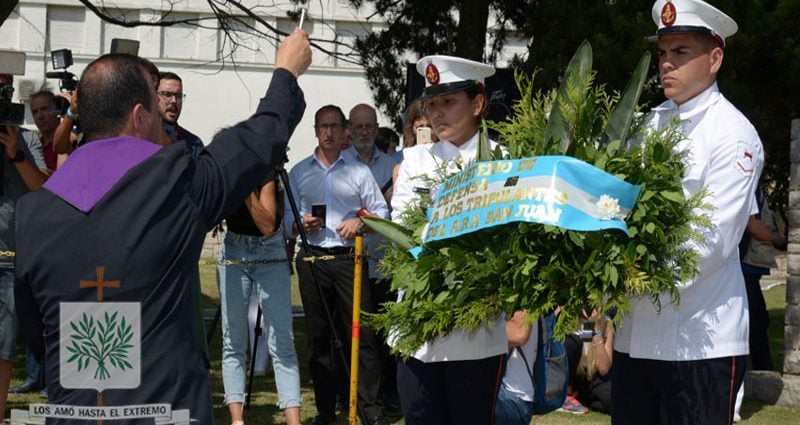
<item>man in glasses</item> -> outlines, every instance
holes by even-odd
[[[302,228],[307,233],[309,246],[303,246],[297,255],[296,267],[311,348],[309,355],[309,368],[314,386],[317,414],[311,425],[327,425],[336,423],[336,379],[334,371],[340,354],[330,346],[334,325],[343,345],[342,349],[348,354],[352,320],[354,264],[353,248],[355,235],[363,229],[358,214],[362,209],[382,218],[389,218],[388,206],[369,168],[341,150],[345,135],[346,117],[337,105],[325,105],[316,112],[314,126],[318,144],[313,153],[293,167],[289,176],[295,202],[299,209],[301,223],[295,222],[290,208],[285,214],[287,226],[291,226],[294,236]],[[361,327],[360,333],[359,379],[358,386],[359,405],[368,425],[385,425],[378,394],[381,379],[379,342],[372,328]],[[361,310],[370,313],[375,312],[370,285],[364,283],[361,288]],[[335,315],[333,324],[328,321],[325,310],[326,305]],[[362,269],[363,283],[367,280],[366,270]]]
[[[197,136],[179,125],[178,120],[180,116],[185,95],[183,92],[182,80],[177,74],[170,72],[159,72],[158,98],[159,102],[159,112],[162,118],[164,129],[171,143],[184,142],[190,148],[195,156],[203,146],[201,139]]]

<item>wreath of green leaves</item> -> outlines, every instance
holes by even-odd
[[[583,311],[628,310],[630,295],[647,295],[660,308],[665,293],[676,306],[679,301],[679,286],[695,274],[698,259],[695,251],[686,248],[688,239],[703,244],[702,229],[710,225],[704,191],[685,200],[680,182],[685,170],[685,154],[675,149],[682,136],[675,125],[659,132],[644,129],[645,118],[636,109],[649,64],[649,54],[644,54],[623,94],[607,93],[603,84],[595,84],[590,44],[584,41],[570,62],[560,89],[546,94],[533,92],[533,76],[515,75],[522,99],[515,105],[511,121],[492,124],[512,159],[555,154],[573,156],[643,188],[636,206],[625,219],[629,234],[614,230],[589,232],[571,231],[553,226],[529,223],[513,223],[426,245],[418,260],[407,253],[409,248],[422,245],[421,234],[427,221],[426,209],[433,204],[428,197],[406,212],[401,225],[369,217],[363,221],[392,242],[381,265],[382,271],[392,276],[392,289],[405,291],[401,302],[384,304],[382,312],[369,317],[369,325],[394,335],[394,351],[407,357],[423,344],[457,329],[473,330],[503,314],[525,309],[533,319],[560,306],[556,335],[562,337],[575,329]],[[442,170],[430,179],[440,183],[447,177]],[[487,159],[485,142],[478,153],[478,160]]]

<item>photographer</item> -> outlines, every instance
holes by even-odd
[[[74,151],[80,138],[79,135],[78,111],[77,100],[78,99],[77,90],[72,92],[61,92],[60,96],[68,101],[69,105],[65,113],[62,114],[60,123],[55,131],[53,143],[53,149],[56,154],[61,155],[69,154]]]
[[[41,187],[46,178],[41,142],[34,133],[20,128],[15,125],[1,124],[0,129],[0,216],[0,336],[0,401],[0,412],[4,412],[13,361],[15,357],[17,326],[15,318],[14,288],[14,266],[15,254],[14,231],[14,211],[17,200],[24,194]],[[9,74],[0,74],[0,91],[3,97],[2,102],[11,103],[13,76]]]
[[[55,151],[54,146],[55,132],[60,123],[56,101],[57,97],[51,92],[46,90],[42,90],[31,95],[29,107],[40,136],[43,147],[43,156],[49,173],[52,173],[57,168],[58,162],[58,155]]]

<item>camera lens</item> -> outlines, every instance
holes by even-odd
[[[69,101],[65,98],[58,96],[56,96],[54,100],[55,106],[54,104],[55,109],[59,112],[60,116],[66,114],[67,110],[68,109],[70,105]]]

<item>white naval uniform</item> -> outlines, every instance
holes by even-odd
[[[447,163],[447,174],[457,171],[457,161],[465,165],[476,158],[479,132],[459,147],[447,141],[442,141],[432,144],[418,145],[404,150],[404,159],[401,163],[391,202],[392,206],[392,219],[398,223],[402,214],[417,202],[419,196],[418,189],[429,190],[433,198],[437,188],[433,188],[421,177],[426,174],[434,178],[442,163]],[[445,361],[478,360],[507,353],[507,339],[505,329],[505,320],[501,317],[497,317],[492,325],[484,325],[470,333],[456,329],[446,336],[438,338],[432,342],[424,344],[418,351],[414,353],[413,357],[425,363]],[[492,141],[489,147],[493,150],[497,144]]]
[[[699,267],[696,276],[680,288],[680,303],[677,307],[670,303],[668,294],[661,295],[662,309],[658,312],[648,296],[631,297],[631,310],[624,315],[615,340],[615,350],[637,358],[671,361],[686,361],[745,355],[749,353],[748,339],[749,329],[747,297],[738,255],[738,245],[750,215],[757,213],[755,190],[763,165],[762,145],[755,129],[742,113],[724,98],[715,83],[702,93],[680,106],[669,100],[652,110],[651,128],[661,129],[677,116],[686,139],[678,145],[677,150],[687,150],[689,165],[681,183],[686,197],[706,187],[710,193],[706,199],[715,209],[709,213],[713,227],[704,231],[706,245],[691,245],[699,254]]]

